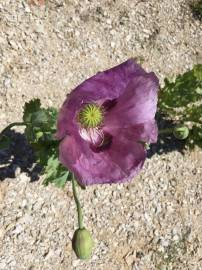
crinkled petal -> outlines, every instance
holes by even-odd
[[[88,79],[82,83],[77,87],[69,94],[60,111],[58,119],[57,127],[58,127],[56,135],[58,139],[62,139],[65,135],[69,134],[73,134],[77,127],[77,113],[83,104],[87,103],[91,103],[98,102],[96,103],[104,102],[107,100],[113,100],[117,98],[123,94],[130,80],[132,80],[135,76],[146,75],[146,73],[139,65],[134,62],[135,61],[131,59],[117,66],[105,71],[97,73],[96,75]]]
[[[155,115],[157,107],[157,92],[159,87],[159,83],[157,78],[154,73],[150,73],[143,76],[138,76],[130,81],[125,92],[118,98],[115,106],[106,114],[105,118],[104,125],[113,128],[125,128],[154,120]]]
[[[64,166],[68,168],[74,173],[78,180],[82,185],[102,184],[109,183],[118,183],[127,181],[133,177],[138,173],[142,166],[146,157],[146,152],[142,144],[136,142],[129,137],[125,136],[124,132],[122,132],[119,137],[114,137],[111,144],[109,148],[103,151],[99,152],[95,152],[91,149],[90,145],[86,142],[77,138],[70,136],[66,136],[60,144],[60,160]]]
[[[106,132],[110,134],[114,137],[119,136],[120,132],[124,132],[125,136],[126,136],[132,140],[136,141],[137,142],[154,143],[157,141],[158,133],[158,128],[155,119],[153,119],[144,123],[136,124],[136,125],[125,128],[114,127],[113,125],[104,127],[104,132]]]

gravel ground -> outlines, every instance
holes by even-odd
[[[93,234],[95,241],[95,248],[92,258],[88,261],[78,261],[71,249],[71,239],[76,226],[76,213],[70,183],[63,191],[52,186],[44,187],[41,183],[43,179],[35,180],[37,171],[30,173],[27,167],[31,167],[33,162],[29,147],[25,144],[21,129],[17,129],[17,133],[10,133],[14,140],[10,152],[0,154],[1,160],[11,164],[0,168],[0,245],[0,270],[71,270],[100,269],[119,270],[160,270],[183,269],[198,270],[202,269],[202,154],[199,150],[182,155],[180,152],[174,151],[160,155],[155,154],[146,162],[143,170],[137,178],[128,184],[89,187],[79,195],[85,207],[85,225]],[[162,82],[165,76],[172,76],[191,68],[194,64],[202,62],[202,26],[199,20],[194,19],[189,8],[190,1],[180,0],[149,0],[99,0],[95,1],[59,0],[47,0],[45,5],[28,5],[27,1],[4,0],[0,2],[0,123],[1,129],[11,122],[21,121],[24,102],[36,97],[40,98],[44,106],[60,106],[67,92],[85,79],[97,72],[122,62],[130,57],[136,57],[146,69],[156,72]]]

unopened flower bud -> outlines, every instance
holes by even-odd
[[[175,127],[173,133],[176,138],[180,140],[183,140],[187,138],[189,134],[189,130],[188,127],[182,125],[180,126]]]
[[[93,240],[89,231],[84,228],[82,229],[77,229],[74,234],[73,238],[72,243],[73,248],[76,254],[79,259],[86,259],[90,258],[92,252],[93,246]]]

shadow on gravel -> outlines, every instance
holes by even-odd
[[[172,134],[161,134],[158,136],[158,140],[156,144],[153,144],[151,145],[149,150],[148,151],[147,157],[150,158],[155,154],[162,155],[160,154],[165,154],[173,151],[177,151],[183,154],[185,147],[185,140],[179,140],[175,138]],[[174,122],[169,120],[165,120],[163,116],[159,114],[157,114],[156,118],[158,125],[158,129],[160,130],[168,128],[171,128],[175,126],[175,124]]]
[[[26,172],[30,178],[32,182],[38,180],[41,170],[40,166],[36,164],[33,152],[30,146],[27,142],[25,136],[12,130],[10,130],[6,135],[11,138],[12,142],[9,149],[0,152],[0,181],[2,181],[6,178],[16,178],[16,171],[19,167],[21,172]],[[163,134],[159,135],[157,143],[150,146],[150,148],[148,151],[148,158],[151,158],[155,153],[160,155],[164,153],[168,153],[174,151],[180,151],[183,155],[183,151],[185,146],[185,141],[177,140],[174,136],[170,135]],[[162,116],[158,115],[156,116],[159,129],[163,129],[168,128],[174,126],[174,123],[172,121],[164,120]]]
[[[12,142],[8,150],[0,151],[0,181],[2,181],[6,178],[16,178],[16,168],[20,168],[21,172],[26,172],[30,178],[32,182],[38,180],[41,169],[38,165],[36,165],[34,157],[33,152],[29,144],[28,144],[24,135],[20,133],[18,133],[12,130],[11,130],[6,133],[6,134],[9,138],[10,137]]]

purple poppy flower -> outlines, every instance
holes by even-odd
[[[136,175],[142,167],[146,157],[146,151],[143,143],[151,143],[156,142],[158,133],[155,117],[157,106],[157,93],[159,85],[158,79],[154,73],[147,73],[131,59],[123,63],[106,71],[97,73],[96,75],[88,79],[75,88],[67,97],[59,113],[58,122],[57,138],[61,140],[59,150],[61,163],[73,172],[81,185],[86,185],[110,183],[118,183],[127,181]]]

